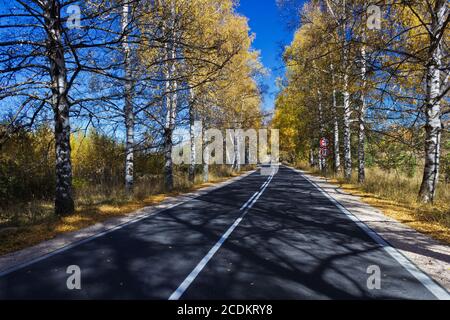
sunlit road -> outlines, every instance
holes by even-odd
[[[370,299],[374,298],[395,299],[434,299],[434,295],[381,245],[376,242],[301,174],[282,166],[274,176],[264,176],[256,172],[247,177],[178,206],[124,227],[0,277],[0,299],[264,299]],[[81,289],[69,290],[66,283],[69,276],[66,272],[69,265],[78,265],[81,271]],[[369,270],[371,266],[381,270],[380,289],[373,288]]]

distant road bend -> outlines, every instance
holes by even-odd
[[[276,175],[264,176],[258,172],[175,207],[171,208],[55,254],[0,274],[0,299],[267,299],[425,299],[448,298],[448,293],[415,267],[399,253],[385,243],[344,210],[323,191],[316,186],[303,174],[282,165]],[[70,265],[79,266],[81,271],[81,289],[69,290],[66,283],[69,276],[66,271]],[[377,266],[381,272],[380,289],[368,288],[369,269]]]

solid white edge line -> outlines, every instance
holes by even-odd
[[[285,166],[299,173],[310,183],[337,206],[337,208],[351,219],[359,227],[377,243],[393,258],[409,272],[437,298],[441,300],[450,300],[450,294],[442,287],[421,270],[398,250],[392,246],[378,234],[342,205],[335,199],[313,181],[306,176],[305,173],[300,170]]]
[[[202,259],[191,272],[178,287],[171,295],[167,300],[178,300],[184,293],[204,268],[210,260],[223,244],[242,220],[254,204],[259,198],[265,190],[271,181],[273,176],[268,176],[270,177],[266,180],[264,188],[257,192],[248,202],[252,200],[245,210],[234,222],[221,237]]]
[[[96,234],[87,237],[87,238],[70,243],[60,248],[44,254],[41,256],[34,258],[30,260],[16,265],[6,269],[0,272],[0,277],[2,277],[9,274],[56,255],[88,242],[115,231],[123,228],[127,226],[138,222],[144,219],[152,217],[163,212],[174,208],[185,203],[195,199],[212,191],[216,190],[233,183],[239,181],[248,176],[256,172],[256,170],[252,170],[244,174],[228,181],[225,181],[225,184],[215,189],[208,191],[205,193],[196,195],[191,198],[182,201],[178,203],[172,204],[165,208],[158,209],[154,212],[150,213],[144,213],[137,216],[128,221],[115,226]]]

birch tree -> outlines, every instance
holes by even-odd
[[[449,89],[448,30],[449,16],[448,1],[390,1],[377,3],[382,14],[376,24],[382,27],[379,31],[368,28],[367,3],[357,0],[327,0],[322,1],[311,1],[303,7],[299,26],[291,46],[286,49],[287,65],[286,81],[276,107],[286,111],[301,123],[305,123],[304,127],[277,112],[273,121],[288,130],[302,126],[308,134],[308,140],[298,136],[295,144],[304,152],[303,157],[312,159],[314,154],[302,146],[314,144],[314,135],[324,130],[319,126],[314,127],[315,119],[304,110],[310,103],[307,93],[326,99],[327,93],[309,77],[312,68],[316,74],[323,69],[331,70],[330,82],[332,122],[328,124],[334,135],[335,171],[339,169],[339,125],[342,120],[344,156],[344,177],[350,180],[352,169],[351,136],[353,127],[352,122],[356,119],[358,134],[358,181],[364,184],[366,163],[365,148],[369,136],[379,141],[396,139],[416,154],[417,142],[423,131],[424,161],[424,170],[418,198],[425,203],[432,202],[436,195],[436,188],[438,183],[444,122],[449,113],[447,96]],[[324,57],[331,64],[326,68],[317,66]],[[325,16],[327,29],[314,16]],[[289,104],[298,104],[300,115],[289,108]],[[332,40],[324,41],[323,34],[332,34]],[[321,111],[316,118],[320,120],[326,112]],[[332,58],[340,50],[340,59]],[[317,67],[311,67],[311,61],[316,61]],[[326,78],[321,77],[320,83],[327,83]],[[343,107],[341,113],[338,107],[341,101]],[[308,40],[315,46],[306,46]],[[315,43],[310,39],[321,39]],[[356,110],[357,117],[352,118]],[[415,141],[411,145],[407,140]],[[314,54],[315,47],[319,53]]]
[[[340,152],[340,141],[339,134],[340,136],[339,123],[339,119],[337,101],[337,94],[335,74],[333,63],[330,64],[330,69],[332,80],[331,84],[332,86],[332,102],[333,124],[333,145],[334,169],[335,173],[339,172],[341,167]]]
[[[392,97],[404,95],[406,91],[410,95],[404,99],[415,105],[414,110],[406,109],[406,111],[417,114],[417,122],[422,123],[425,132],[424,147],[424,170],[418,198],[421,202],[428,203],[433,201],[439,179],[439,172],[441,152],[442,120],[443,113],[442,108],[443,99],[449,90],[448,81],[449,68],[448,51],[448,32],[449,14],[448,1],[435,0],[426,3],[419,1],[402,1],[390,4],[392,14],[389,19],[387,27],[391,34],[378,49],[386,56],[386,61],[391,65],[386,68],[386,64],[382,67],[384,71],[389,73],[387,82],[394,82],[389,89],[383,88]]]
[[[125,97],[124,106],[124,112],[126,136],[125,159],[125,188],[128,193],[132,192],[134,180],[134,122],[133,97],[133,84],[131,64],[131,49],[128,40],[128,34],[130,26],[130,4],[126,1],[122,4],[121,27],[123,38],[122,43],[124,59],[124,99]]]
[[[69,88],[65,59],[65,55],[63,41],[63,24],[61,14],[61,6],[58,0],[48,0],[37,3],[43,8],[44,23],[47,33],[47,56],[49,60],[51,84],[51,96],[52,106],[54,113],[55,135],[56,171],[55,213],[59,215],[72,214],[74,211],[74,204],[72,188],[72,168],[71,164],[70,129],[70,105],[67,97]]]
[[[35,119],[37,114],[48,104],[53,112],[56,161],[55,166],[56,177],[55,188],[55,213],[59,215],[70,214],[74,212],[74,204],[72,186],[72,175],[70,137],[70,103],[68,97],[69,91],[79,70],[73,71],[69,79],[66,62],[67,51],[71,50],[65,39],[66,32],[61,10],[63,5],[57,0],[38,0],[27,3],[19,1],[8,11],[2,12],[2,27],[6,38],[0,39],[1,68],[0,73],[2,85],[0,92],[0,99],[6,100],[11,95],[23,101],[16,114],[29,112],[33,114],[30,118]],[[33,28],[36,36],[32,38],[29,37]]]
[[[429,12],[430,23],[426,26],[429,39],[426,66],[426,90],[424,111],[425,115],[425,129],[426,133],[425,140],[425,161],[423,177],[419,193],[421,201],[427,203],[433,201],[436,193],[436,187],[439,175],[441,140],[443,125],[442,120],[441,99],[449,88],[446,88],[448,80],[448,64],[445,68],[446,72],[444,84],[441,79],[441,71],[443,67],[442,58],[444,33],[449,22],[449,5],[447,0],[436,0],[433,6],[428,6]]]
[[[26,2],[22,1],[6,2],[1,6],[0,71],[0,98],[6,106],[10,106],[19,118],[30,127],[37,121],[51,112],[53,116],[55,143],[55,213],[59,215],[74,213],[70,138],[72,113],[94,115],[91,106],[108,98],[87,89],[86,81],[91,74],[107,75],[113,62],[106,60],[100,61],[95,59],[107,51],[114,52],[121,36],[119,31],[106,28],[114,17],[115,5],[106,5],[93,1],[79,6],[74,10],[72,1],[52,0],[35,0]],[[76,16],[70,16],[72,11]]]
[[[361,101],[361,105],[358,111],[358,123],[359,127],[358,134],[358,183],[364,183],[365,179],[365,143],[366,137],[365,126],[366,102],[365,88],[366,86],[366,50],[363,44],[361,47],[361,68],[362,88],[360,96]]]

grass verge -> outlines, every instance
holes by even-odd
[[[386,215],[395,219],[400,222],[405,224],[418,231],[444,243],[450,246],[450,189],[448,184],[442,183],[438,186],[438,190],[436,200],[433,204],[423,204],[417,201],[417,193],[419,189],[420,181],[420,176],[409,177],[396,172],[387,172],[377,168],[370,168],[366,169],[366,182],[360,185],[357,181],[357,177],[355,174],[350,181],[346,181],[342,176],[332,173],[325,175],[316,168],[312,168],[306,164],[298,164],[295,166],[311,174],[327,178],[329,182],[339,185],[346,192],[360,197],[362,201],[374,207],[379,209]]]
[[[79,230],[114,217],[124,216],[141,208],[159,203],[168,197],[192,191],[218,183],[239,175],[228,171],[220,171],[210,174],[209,182],[205,183],[197,179],[195,184],[190,184],[185,177],[181,176],[176,179],[175,190],[169,193],[164,192],[160,183],[138,182],[135,187],[134,196],[130,197],[124,194],[122,190],[114,188],[107,190],[82,190],[78,192],[76,201],[77,207],[75,214],[64,217],[54,217],[52,203],[47,201],[37,201],[24,204],[18,204],[18,208],[9,208],[8,219],[3,218],[0,231],[0,255],[2,255],[28,247],[53,238],[60,234]]]

